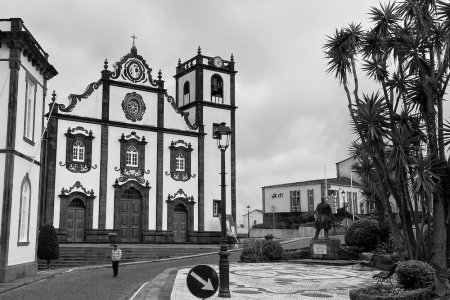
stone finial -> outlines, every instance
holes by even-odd
[[[197,54],[200,55],[201,53],[201,48],[202,47],[198,46]]]
[[[104,70],[107,70],[108,68],[108,62],[106,58],[104,61]]]
[[[230,61],[233,62],[234,62],[234,56],[232,53],[231,56]]]
[[[158,73],[158,79],[161,80],[162,79],[162,75],[161,68]]]
[[[182,65],[181,64],[181,58],[179,58],[178,62],[178,66]]]
[[[52,99],[51,97],[52,102],[55,102],[56,100],[56,94],[55,89],[52,94]]]

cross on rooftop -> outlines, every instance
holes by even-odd
[[[134,33],[133,36],[130,37],[133,39],[133,48],[135,45],[135,39],[137,39],[137,38]]]

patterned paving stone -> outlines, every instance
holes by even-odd
[[[349,299],[348,294],[348,290],[375,283],[371,276],[380,271],[372,271],[366,270],[360,271],[351,269],[351,266],[336,266],[314,265],[283,263],[257,263],[255,264],[234,264],[230,265],[230,283],[231,299],[256,299],[260,300],[271,299],[303,299],[307,300],[324,299]],[[186,278],[190,269],[180,269],[177,274],[172,292],[171,299],[176,300],[187,299],[199,299],[189,293],[186,284]],[[219,274],[218,266],[210,266]],[[223,299],[217,297],[217,292],[211,299]]]

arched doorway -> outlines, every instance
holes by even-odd
[[[141,218],[142,208],[142,195],[136,188],[130,187],[124,191],[121,195],[120,200],[120,228],[121,241],[126,243],[130,243],[141,242],[142,232],[142,222]]]
[[[173,225],[172,227],[174,235],[174,242],[178,243],[182,243],[186,242],[187,238],[187,227],[188,229],[187,222],[187,217],[188,213],[186,208],[183,204],[180,204],[176,205],[173,211]]]
[[[78,198],[74,198],[70,203],[67,208],[67,242],[82,242],[85,240],[86,220],[86,208],[82,200]]]

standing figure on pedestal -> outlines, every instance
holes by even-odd
[[[315,229],[316,229],[314,238],[312,239],[317,239],[322,228],[324,231],[324,238],[328,239],[328,230],[331,229],[331,215],[332,213],[331,206],[326,202],[324,197],[321,198],[321,203],[318,204],[315,210],[314,219],[315,217]]]

